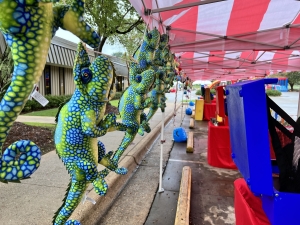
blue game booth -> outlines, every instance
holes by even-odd
[[[273,90],[277,90],[281,92],[287,92],[288,90],[288,78],[284,77],[278,77],[280,78],[276,78],[279,80],[275,83],[277,84],[273,84],[272,87]]]
[[[235,200],[239,201],[237,209],[235,202],[236,211],[237,225],[254,224],[291,225],[300,224],[299,213],[300,194],[281,192],[274,187],[274,173],[277,173],[271,163],[269,134],[268,125],[268,113],[266,96],[265,91],[265,84],[272,84],[277,83],[277,79],[264,79],[253,81],[248,81],[226,86],[227,103],[230,132],[230,138],[232,153],[232,157],[243,177],[246,188],[251,192],[238,199],[239,197],[235,195]],[[255,202],[255,205],[252,209],[250,204]],[[252,198],[251,202],[246,202]],[[264,219],[258,219],[259,216]]]

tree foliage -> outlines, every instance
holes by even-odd
[[[119,57],[117,58],[122,58],[124,54],[123,52],[116,52],[112,53],[112,56]]]
[[[118,40],[125,48],[128,55],[129,56],[133,56],[134,54],[140,46],[141,42],[142,41],[145,29],[145,25],[143,24],[141,24],[134,28],[131,32],[130,32],[124,35],[120,35],[118,36]]]
[[[134,8],[128,0],[86,0],[86,19],[90,25],[92,25],[100,36],[101,37],[101,41],[98,49],[94,49],[101,52],[104,45],[106,41],[113,45],[117,41],[126,46],[129,41],[123,41],[124,37],[121,36],[127,34],[134,30],[138,27],[143,24],[143,20],[138,15]]]
[[[291,91],[293,91],[293,87],[295,84],[299,84],[300,80],[300,71],[291,71],[293,72],[289,72],[285,73],[285,75],[288,79],[288,82],[291,87]]]
[[[9,85],[10,85],[12,73],[14,68],[12,56],[12,54],[10,49],[7,45],[6,49],[3,54],[0,54],[0,98],[1,100]]]
[[[287,77],[288,79],[288,84],[290,85],[291,89],[291,91],[295,90],[293,88],[295,84],[299,84],[300,82],[300,71],[292,71],[290,72],[284,72],[283,74],[283,72],[275,74],[270,75],[269,77]]]

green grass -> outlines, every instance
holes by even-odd
[[[115,107],[118,107],[118,104],[119,100],[113,100],[109,102],[111,103],[110,104]]]
[[[56,126],[55,124],[43,123],[28,122],[24,122],[24,124],[32,126],[36,126],[41,127],[48,128],[52,130],[54,130]]]
[[[57,113],[58,109],[57,108],[53,108],[53,109],[44,110],[31,112],[26,114],[24,114],[22,115],[29,116],[42,116],[55,117]],[[109,102],[112,104],[110,105],[117,107],[118,107],[118,104],[119,100],[113,100]]]
[[[299,91],[300,87],[300,85],[296,84],[293,86],[293,91]],[[291,88],[289,84],[288,86],[288,90],[291,90]]]
[[[58,109],[57,108],[53,108],[53,109],[44,110],[31,112],[26,114],[24,114],[22,115],[29,116],[42,116],[55,117],[57,113]]]
[[[195,100],[189,100],[185,99],[181,101],[184,102],[191,102],[189,101],[195,102]]]

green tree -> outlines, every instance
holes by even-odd
[[[14,67],[12,56],[12,54],[10,48],[9,49],[8,45],[2,55],[0,51],[0,100],[1,100],[11,82],[11,78]]]
[[[124,54],[123,52],[115,52],[111,54],[113,55],[111,56],[119,57],[117,58],[121,58],[125,55]]]
[[[140,47],[141,41],[143,38],[144,33],[145,29],[145,25],[143,24],[139,24],[141,25],[136,26],[132,31],[124,35],[120,35],[118,36],[118,40],[125,48],[127,52],[128,56],[133,56],[139,47]]]
[[[143,24],[143,20],[138,15],[134,8],[128,0],[86,0],[86,18],[89,23],[96,29],[101,38],[100,46],[95,50],[101,52],[104,45],[106,41],[113,45],[117,41],[126,46],[129,41],[125,42],[123,41],[122,36],[128,34],[136,28]]]
[[[295,84],[299,84],[300,82],[300,71],[291,71],[293,72],[288,72],[284,74],[288,79],[288,82],[291,88],[291,91],[293,91],[293,87]]]

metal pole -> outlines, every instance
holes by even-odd
[[[182,101],[181,106],[182,104],[181,111],[181,122],[183,120],[182,116],[183,118],[183,102],[184,90],[182,93]]]
[[[300,89],[299,91],[298,104],[298,108],[296,121],[299,117],[300,115]]]
[[[164,138],[164,124],[165,116],[165,112],[162,112],[162,117],[161,134],[161,143],[160,160],[160,173],[159,184],[159,188],[158,192],[160,193],[165,191],[164,190],[162,187],[162,183],[163,167],[162,169],[163,165],[163,146],[165,141]]]

